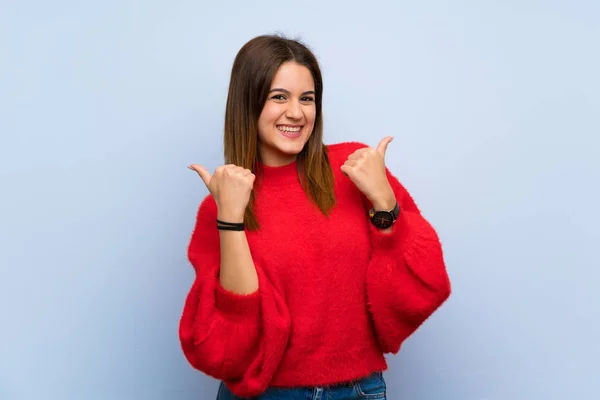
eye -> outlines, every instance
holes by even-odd
[[[278,100],[285,100],[285,96],[281,94],[277,94],[273,96],[272,95],[271,99]]]
[[[315,101],[313,97],[309,96],[306,96],[301,98],[301,101],[306,102],[311,102]]]

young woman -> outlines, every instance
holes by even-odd
[[[385,166],[385,154],[392,137],[383,138],[375,148],[351,141],[326,146],[323,142],[322,100],[323,86],[319,65],[310,50],[299,42],[275,36],[259,36],[244,45],[234,60],[226,109],[224,133],[225,164],[211,173],[201,165],[191,165],[208,189],[209,195],[201,202],[187,255],[197,274],[185,303],[180,324],[180,338],[184,354],[194,368],[222,381],[218,396],[221,400],[246,398],[269,399],[385,399],[386,386],[381,372],[387,369],[384,353],[398,353],[402,343],[450,296],[450,286],[437,233],[421,214],[410,195]]]

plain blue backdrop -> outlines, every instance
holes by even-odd
[[[387,134],[397,137],[388,149],[387,164],[411,192],[442,238],[454,291],[449,301],[407,342],[399,355],[389,357],[389,398],[396,400],[564,400],[600,398],[600,383],[600,280],[598,251],[600,214],[600,55],[600,5],[591,1],[549,1],[297,2],[107,1],[3,1],[0,11],[0,400],[212,400],[218,383],[191,369],[181,354],[177,334],[179,316],[194,275],[185,254],[197,207],[207,191],[200,179],[185,166],[201,162],[211,169],[222,163],[222,125],[230,68],[238,48],[255,35],[278,32],[303,39],[320,58],[325,82],[325,142],[358,140],[374,146]]]

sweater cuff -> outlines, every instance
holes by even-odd
[[[217,282],[215,294],[215,305],[217,309],[226,315],[239,318],[249,317],[253,317],[260,311],[260,294],[258,290],[250,294],[238,294],[224,289],[219,282]]]

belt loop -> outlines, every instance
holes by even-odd
[[[313,389],[313,393],[312,400],[320,400],[322,399],[323,391],[324,389],[321,387],[316,387]]]

